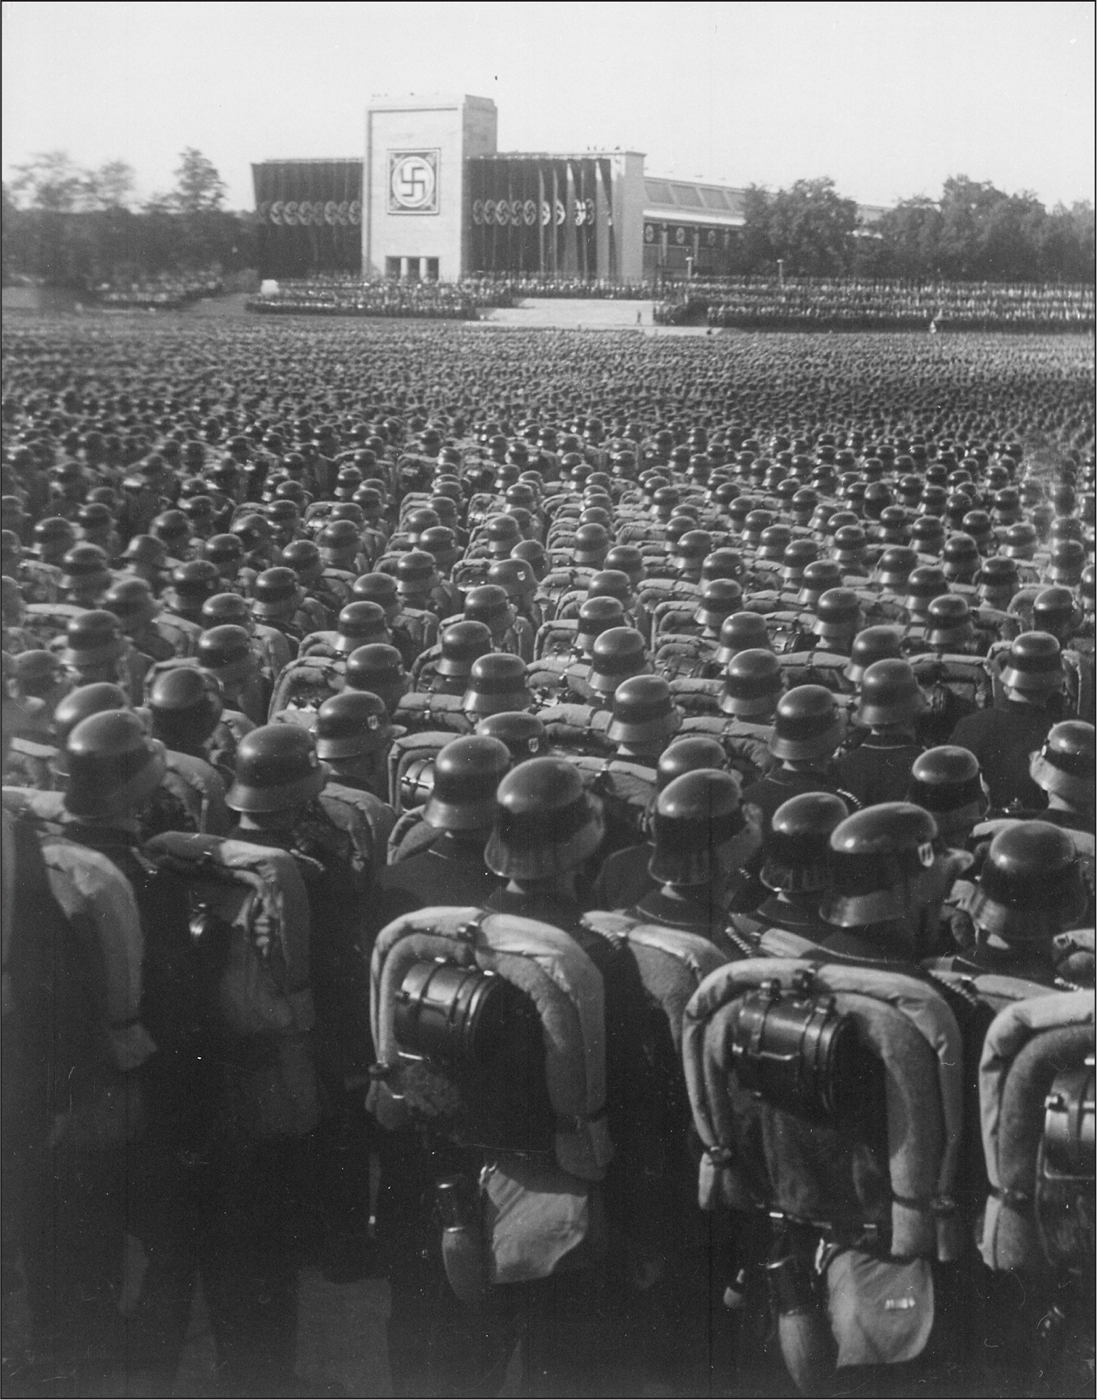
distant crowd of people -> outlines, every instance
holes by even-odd
[[[710,326],[744,329],[994,331],[1034,333],[1094,332],[1094,286],[1090,285],[969,283],[953,282],[922,283],[867,281],[848,279],[743,278],[706,284],[688,283],[655,307],[655,322],[662,324],[706,323]]]
[[[225,289],[219,272],[169,274],[165,273],[145,278],[115,279],[93,287],[94,300],[101,306],[117,310],[176,310],[201,298],[219,296]]]

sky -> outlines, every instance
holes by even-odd
[[[576,152],[619,147],[646,152],[648,173],[781,188],[800,178],[833,177],[841,194],[871,205],[920,194],[937,196],[946,177],[961,173],[1011,192],[1031,189],[1046,205],[1094,198],[1094,5],[1087,0],[993,0],[743,3],[373,3],[150,0],[146,3],[11,0],[3,5],[2,162],[5,176],[36,152],[65,149],[81,167],[121,158],[136,169],[138,198],[172,188],[180,151],[196,146],[219,168],[232,208],[253,207],[250,161],[270,158],[356,156],[364,150],[364,112],[372,94],[468,93],[496,100],[500,150]]]

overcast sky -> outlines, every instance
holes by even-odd
[[[171,188],[179,151],[193,145],[214,161],[228,186],[231,207],[252,207],[251,160],[358,155],[364,148],[364,111],[371,94],[461,92],[494,98],[498,108],[500,150],[574,151],[617,146],[646,152],[648,171],[778,188],[800,177],[833,176],[841,193],[864,203],[887,203],[918,193],[936,195],[950,173],[990,181],[1008,192],[1031,189],[1047,204],[1094,198],[1094,5],[1080,2],[923,3],[443,3],[110,3],[15,0],[4,4],[2,157],[5,175],[34,152],[64,148],[82,166],[123,158],[137,171],[139,196]]]

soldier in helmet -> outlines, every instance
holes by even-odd
[[[1041,748],[1055,719],[1049,703],[1062,692],[1064,680],[1059,643],[1049,634],[1029,631],[1015,638],[1000,674],[1004,699],[959,721],[949,741],[974,753],[988,786],[993,807],[1004,810],[1012,806],[1037,810],[1044,806],[1040,790],[1029,777],[1029,754]]]
[[[928,704],[908,660],[886,659],[871,663],[861,679],[859,700],[853,723],[870,731],[858,744],[839,757],[836,766],[840,786],[854,796],[862,807],[903,799],[907,788],[911,766],[923,749],[916,737],[918,719]]]
[[[422,815],[432,837],[429,847],[387,867],[377,880],[383,906],[379,924],[420,906],[482,904],[499,885],[499,877],[485,865],[484,850],[496,814],[496,789],[513,762],[509,749],[498,737],[471,735],[453,739],[440,751],[434,763],[433,786]]]
[[[937,953],[941,907],[957,876],[971,865],[971,856],[944,844],[932,815],[911,803],[883,803],[848,816],[830,834],[832,886],[820,905],[821,918],[834,930],[819,940],[828,957],[874,962],[913,964]]]
[[[73,546],[63,557],[61,563],[62,574],[61,585],[66,601],[79,607],[91,609],[99,606],[103,595],[111,585],[112,579],[109,568],[109,559],[105,551],[93,544],[82,543]]]
[[[149,584],[142,578],[133,577],[116,581],[104,596],[102,607],[118,616],[124,634],[149,666],[176,657],[193,655],[201,629],[197,624],[170,615],[160,620],[160,608]]]
[[[1082,860],[1068,830],[1041,820],[1011,822],[998,831],[991,842],[967,906],[975,931],[975,943],[963,959],[981,971],[1002,972],[1046,985],[1056,985],[1061,951],[1056,947],[1055,936],[1074,928],[1092,926],[1093,896],[1083,875]]]
[[[162,596],[163,610],[164,615],[179,619],[201,630],[203,604],[221,590],[221,580],[215,564],[208,560],[193,560],[173,568],[170,577],[170,584]]]
[[[1032,754],[1030,761],[1030,777],[1047,794],[1047,808],[1039,814],[1040,820],[1071,830],[1093,833],[1095,817],[1095,726],[1073,719],[1052,726],[1041,749]]]
[[[818,912],[831,884],[829,839],[834,830],[850,814],[846,803],[834,793],[811,792],[792,797],[778,808],[763,841],[759,879],[767,894],[751,916],[734,913],[730,915],[730,929],[746,942],[744,950],[755,956],[758,937],[768,929],[782,930],[817,944],[833,931]]]
[[[292,568],[280,566],[266,570],[258,575],[252,587],[252,613],[258,621],[283,633],[295,655],[303,637],[311,632],[325,629],[330,626],[331,619],[326,610],[313,599],[307,597]]]
[[[66,630],[65,645],[60,657],[77,686],[103,681],[123,685],[133,703],[139,703],[143,690],[144,664],[139,655],[123,635],[118,619],[113,613],[98,609],[81,613],[71,619]]]
[[[238,816],[232,837],[252,844],[278,847],[297,856],[309,899],[311,936],[309,951],[310,976],[317,1016],[314,1045],[318,1073],[329,1109],[321,1130],[319,1194],[324,1231],[322,1265],[336,1280],[359,1276],[368,1245],[368,1168],[339,1152],[339,1144],[362,1128],[356,1115],[354,1086],[364,1082],[371,1056],[367,984],[370,887],[370,872],[357,873],[352,838],[330,818],[320,798],[331,772],[318,758],[313,736],[297,725],[274,724],[252,730],[237,747],[235,778],[225,800]],[[283,1274],[279,1284],[287,1300],[296,1286],[295,1270]]]
[[[917,757],[912,765],[910,778],[903,800],[921,806],[933,816],[941,836],[951,846],[962,848],[968,846],[974,830],[986,815],[990,804],[989,794],[980,772],[978,761],[970,751],[953,745],[944,745],[928,749]]]
[[[373,643],[355,649],[348,657],[344,674],[344,684],[347,689],[367,691],[380,697],[390,717],[395,714],[401,699],[408,689],[408,679],[403,667],[400,654],[396,647],[381,643]]]
[[[843,737],[844,725],[834,695],[820,685],[803,685],[791,689],[778,700],[773,729],[768,745],[769,751],[780,764],[744,790],[743,805],[758,807],[764,840],[777,808],[791,797],[803,792],[836,792],[854,806],[857,800],[842,792],[834,760]]]
[[[527,663],[532,660],[534,635],[532,627],[526,618],[520,617],[509,601],[505,588],[495,584],[487,584],[470,590],[465,599],[464,613],[465,619],[484,622],[491,630],[494,650],[512,652]]]
[[[685,772],[668,783],[658,795],[652,816],[652,852],[647,870],[655,887],[637,901],[629,912],[646,922],[700,934],[730,952],[724,940],[725,902],[733,875],[756,855],[760,840],[756,823],[742,808],[739,776],[722,769],[704,768]],[[698,741],[680,740],[679,745]]]
[[[646,894],[658,889],[650,873],[649,866],[654,850],[649,830],[645,840],[610,853],[604,858],[595,884],[594,907],[601,909],[628,909],[638,904]],[[719,741],[706,735],[684,735],[675,739],[663,752],[658,761],[656,773],[656,791],[660,792],[675,779],[698,769],[724,769],[727,765],[726,753]]]
[[[252,725],[265,724],[270,704],[270,685],[260,671],[260,664],[247,629],[235,624],[228,623],[207,629],[199,638],[196,655],[197,663],[219,680],[227,706]],[[231,752],[236,750],[233,742]]]
[[[149,830],[192,829],[205,834],[226,835],[232,823],[225,802],[225,783],[212,763],[211,752],[224,709],[220,684],[214,676],[193,666],[180,666],[164,671],[154,679],[146,700],[150,734],[165,745],[168,772],[164,783],[181,803],[190,819],[185,826],[170,817],[157,819]]]
[[[370,792],[382,800],[387,800],[387,758],[395,732],[389,721],[384,704],[377,695],[361,690],[344,690],[326,699],[318,709],[314,731],[318,757],[330,767],[335,777],[342,785]]]
[[[25,600],[29,603],[55,603],[61,600],[62,592],[62,571],[55,566],[25,555],[19,536],[14,529],[4,529],[0,534],[0,566],[4,575],[12,578],[16,581]]]

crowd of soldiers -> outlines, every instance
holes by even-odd
[[[30,337],[15,348],[3,405],[4,1291],[27,1317],[19,1346],[4,1345],[7,1394],[78,1395],[124,1371],[128,1394],[171,1394],[199,1279],[216,1341],[219,1395],[331,1394],[294,1373],[299,1269],[311,1262],[336,1284],[383,1272],[392,1293],[386,1340],[394,1394],[496,1394],[519,1363],[524,1395],[913,1393],[1080,1394],[1092,1383],[1092,1072],[1077,1113],[1091,1156],[1068,1223],[1083,1244],[1010,1260],[976,1245],[989,1203],[1032,1214],[987,1152],[986,1044],[1015,1005],[1067,1028],[1092,1066],[1094,877],[1094,458],[1084,399],[1047,456],[946,406],[906,423],[836,411],[832,426],[758,427],[681,381],[522,390],[523,366],[465,396],[422,389],[423,361],[385,350],[385,387],[331,387],[279,353],[234,386],[134,369],[112,388],[109,362],[72,367],[66,348]],[[776,1008],[827,1056],[828,1092],[759,1067]],[[933,1020],[932,1050],[903,1048],[894,1002]],[[855,1023],[872,1064],[840,1033]]]
[[[820,329],[895,331],[903,330],[988,331],[1023,333],[1092,333],[1094,324],[1094,288],[1090,285],[1064,285],[902,280],[746,277],[719,281],[686,283],[657,308],[656,322],[680,324],[703,310],[709,326],[745,329]]]

